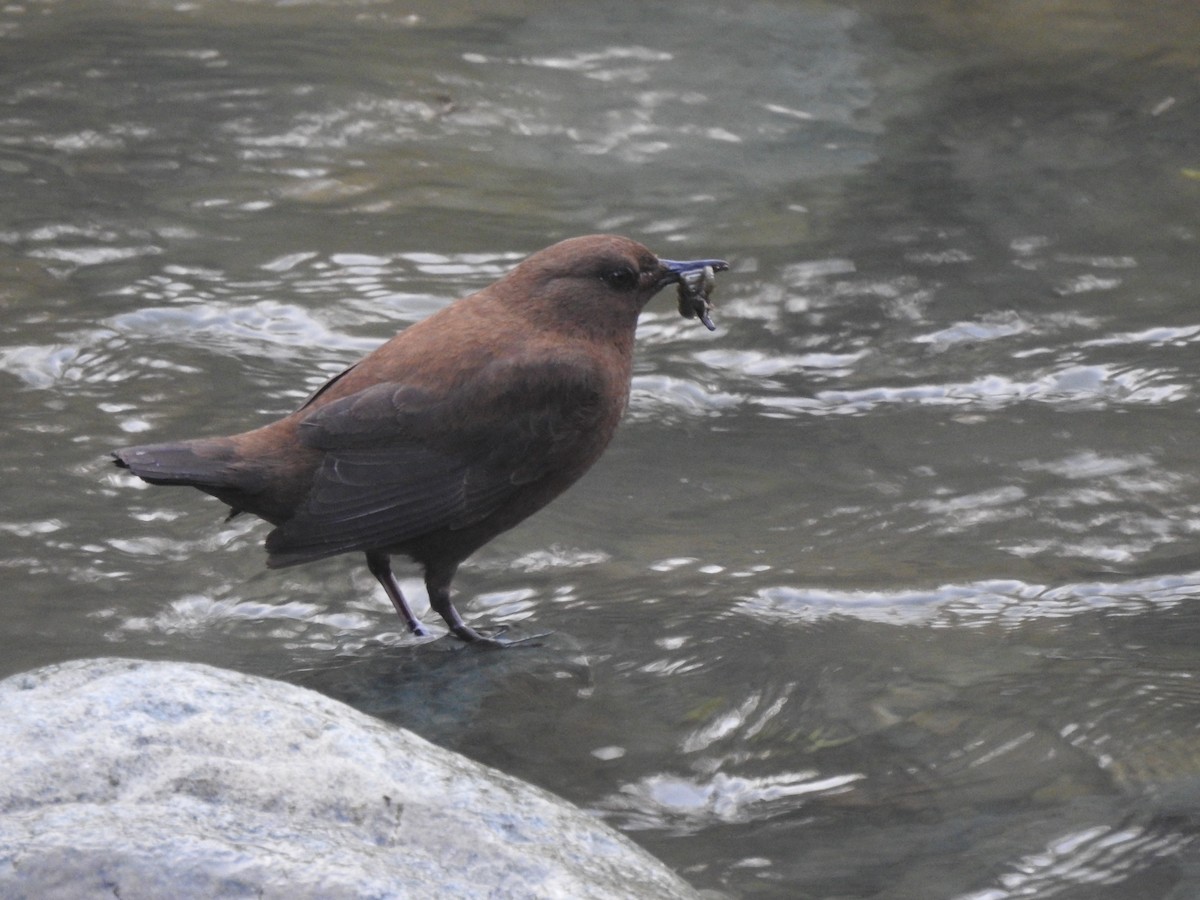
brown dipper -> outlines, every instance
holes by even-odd
[[[276,526],[266,538],[269,568],[284,567],[352,551],[365,553],[368,566],[413,634],[426,633],[405,601],[391,569],[389,554],[404,554],[422,566],[430,603],[460,640],[503,643],[468,626],[451,603],[450,586],[459,564],[485,543],[537,511],[575,482],[600,456],[613,435],[630,397],[633,339],[639,314],[651,297],[668,284],[694,285],[703,269],[726,270],[723,260],[662,261],[643,245],[620,236],[598,235],[568,239],[530,256],[499,281],[452,304],[402,332],[322,386],[294,414],[242,434],[125,448],[114,453],[115,462],[151,484],[190,485],[218,498],[236,513],[249,512]]]

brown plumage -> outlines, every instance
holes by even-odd
[[[113,453],[117,464],[152,484],[190,485],[276,526],[266,539],[269,567],[288,566],[351,551],[365,552],[370,568],[413,633],[425,633],[408,607],[390,567],[389,554],[405,554],[423,567],[431,605],[461,640],[497,642],[468,627],[450,602],[450,584],[459,564],[483,544],[541,508],[581,476],[601,455],[618,425],[629,396],[634,335],[639,312],[657,291],[707,267],[726,269],[723,261],[666,262],[627,237],[600,235],[566,240],[531,256],[496,283],[453,304],[399,334],[325,384],[291,415],[244,434],[126,448]]]

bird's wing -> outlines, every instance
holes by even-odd
[[[322,384],[306,398],[299,408],[301,410],[306,408],[313,404],[317,399],[323,395],[344,377],[348,375],[357,368],[358,362],[349,366],[327,380]]]
[[[324,454],[307,497],[294,516],[268,535],[269,566],[280,567],[349,551],[394,547],[440,529],[461,529],[489,517],[522,487],[579,458],[605,416],[601,382],[588,367],[571,364],[528,366],[505,361],[485,368],[471,383],[440,394],[414,385],[382,383],[319,407],[301,424],[301,440]]]

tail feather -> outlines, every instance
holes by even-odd
[[[238,458],[231,443],[221,439],[200,439],[188,441],[147,445],[121,449],[113,452],[115,464],[130,471],[147,482],[160,485],[190,485],[201,489],[238,490],[253,489],[253,485],[248,484],[244,468],[237,466]]]

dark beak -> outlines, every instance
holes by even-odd
[[[706,266],[711,266],[714,272],[728,270],[729,266],[726,261],[717,259],[706,259],[686,261],[679,261],[660,259],[660,265],[666,270],[658,285],[660,289],[671,283],[681,282],[683,276],[693,272],[702,271]]]

